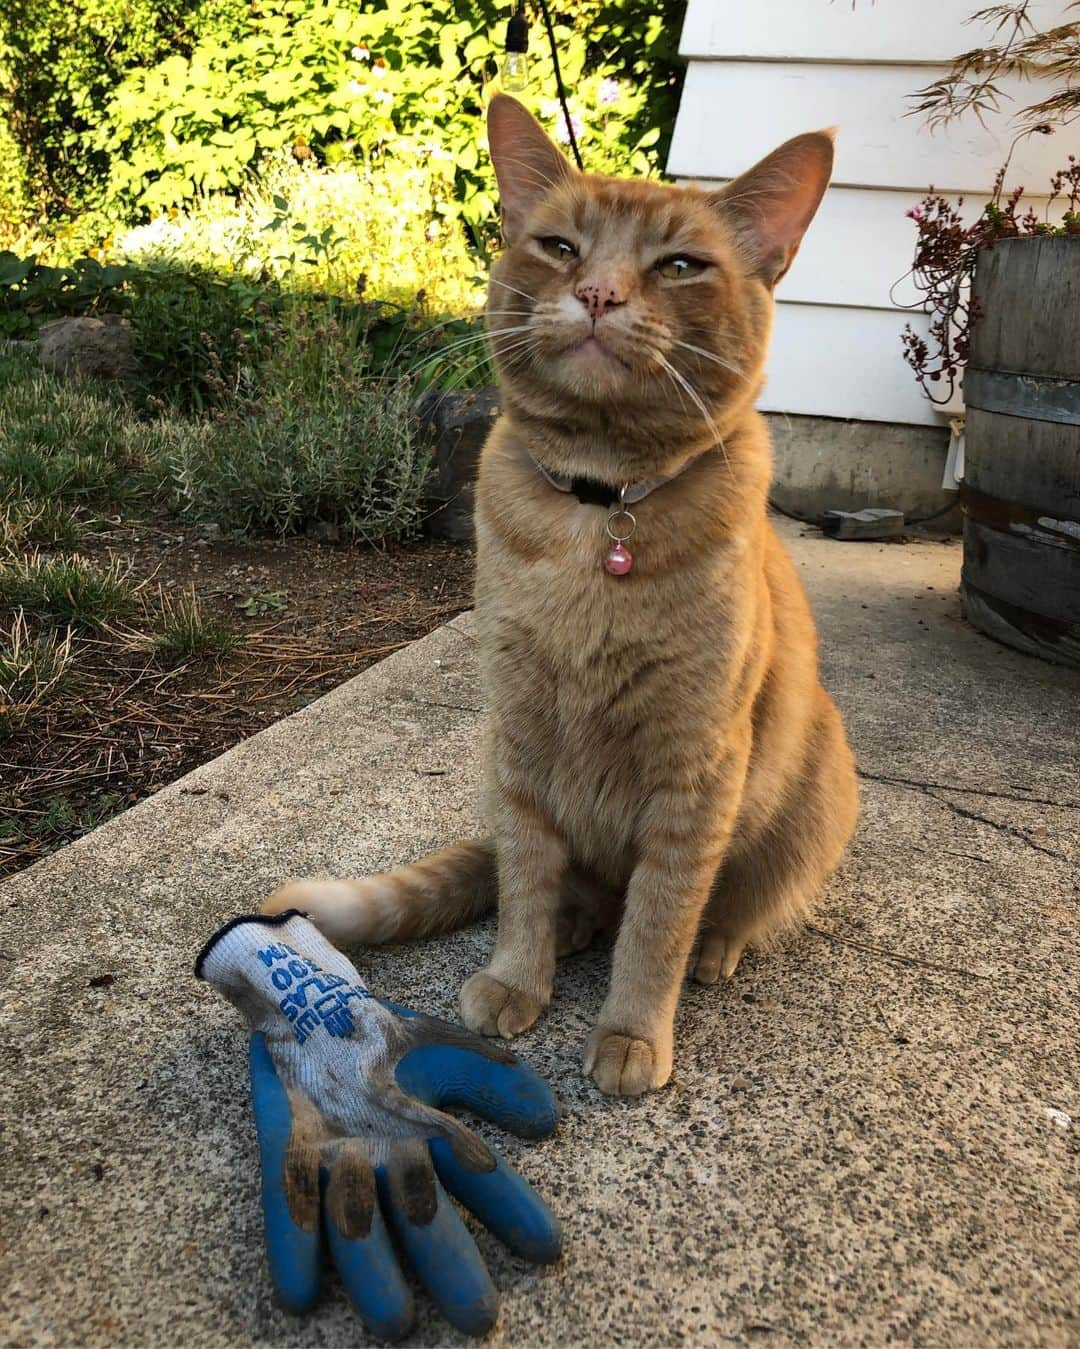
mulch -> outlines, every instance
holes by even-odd
[[[241,636],[237,647],[219,660],[201,658],[171,667],[139,641],[139,629],[119,627],[78,640],[77,682],[72,691],[36,712],[27,726],[0,746],[0,876],[16,871],[344,681],[471,606],[474,555],[468,546],[424,539],[381,549],[298,538],[240,544],[216,538],[191,527],[121,526],[79,550],[104,560],[110,552],[128,560],[151,610],[160,599],[193,587],[206,612],[229,623]]]

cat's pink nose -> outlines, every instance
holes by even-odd
[[[579,282],[575,289],[576,295],[594,321],[603,315],[625,303],[627,298],[618,285],[610,281],[586,281]]]

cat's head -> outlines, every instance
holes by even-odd
[[[531,418],[554,418],[587,439],[608,427],[644,465],[645,442],[661,439],[671,450],[707,442],[734,410],[749,403],[759,390],[771,325],[773,288],[789,266],[828,183],[834,154],[831,133],[812,132],[789,141],[743,175],[715,192],[584,174],[575,171],[521,103],[499,94],[488,108],[489,143],[500,191],[505,249],[491,273],[487,321],[504,397]]]

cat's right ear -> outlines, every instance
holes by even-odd
[[[748,269],[771,287],[776,285],[791,265],[802,238],[821,201],[830,179],[833,168],[835,128],[798,135],[785,143],[760,162],[709,197],[721,211],[734,233]]]
[[[489,146],[499,188],[504,238],[510,244],[519,236],[530,213],[551,188],[575,175],[575,171],[535,119],[521,103],[506,94],[495,94],[489,105],[487,120]]]

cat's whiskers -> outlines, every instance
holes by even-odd
[[[435,348],[403,372],[403,378],[407,379],[416,374],[432,362],[461,352],[470,347],[489,342],[493,338],[509,334],[517,334],[528,328],[530,324],[519,324],[491,331],[483,330]],[[470,370],[480,363],[479,359]]]
[[[670,374],[677,385],[682,387],[700,412],[716,441],[724,456],[725,463],[730,469],[730,463],[724,442],[718,427],[703,400],[695,389],[686,378],[662,353],[655,351],[656,357]]]
[[[705,349],[672,336],[670,340],[672,345],[684,348],[716,364],[722,368],[742,379],[746,380],[748,377],[743,370],[715,354],[710,352]]]
[[[518,333],[530,325],[520,324],[492,330],[484,330],[436,348],[430,355],[435,356],[444,355],[478,343],[490,340],[504,335]]]
[[[654,349],[650,348],[650,353],[665,369],[665,375],[672,376],[672,367],[666,362],[661,354]],[[687,407],[682,387],[675,379],[672,379],[672,384],[679,398],[681,410],[686,413]],[[642,378],[643,390],[645,386],[644,372]]]
[[[518,348],[512,350],[513,354],[500,352],[499,359],[505,369],[510,370],[531,359],[536,355],[537,349],[534,343],[525,342],[518,344]]]
[[[491,345],[493,353],[501,354],[523,344],[538,347],[542,333],[539,325],[534,322],[529,322],[493,335],[493,339]]]
[[[501,361],[507,352],[512,352],[517,348],[523,348],[525,355],[529,354],[528,349],[534,345],[535,337],[531,333],[515,343],[505,336],[499,337],[499,349],[482,349],[473,353],[467,353],[458,367],[461,378],[466,378],[485,363],[494,359],[496,354]],[[515,328],[502,331],[507,332],[524,332],[528,325],[520,325]],[[456,384],[445,387],[444,392],[449,392],[461,384]],[[508,367],[513,365],[515,359],[505,363]]]
[[[492,275],[489,279],[490,283],[499,285],[521,296],[534,304],[538,304],[539,302],[536,297],[525,292],[493,276]]]

